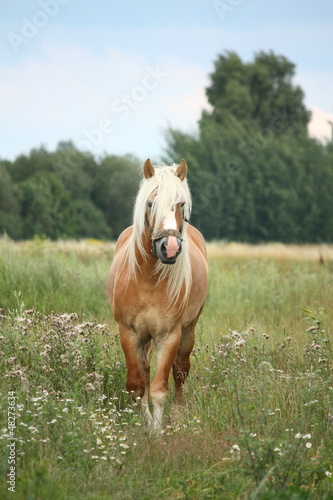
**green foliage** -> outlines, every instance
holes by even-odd
[[[1,180],[0,187],[0,217],[1,231],[7,233],[10,237],[17,238],[20,236],[22,228],[21,227],[22,223],[20,215],[20,198],[21,194],[17,185],[15,185],[7,169],[9,162],[3,162],[0,166],[0,176]]]
[[[98,161],[91,155],[80,151],[70,142],[60,142],[55,152],[49,152],[42,147],[31,151],[28,156],[21,155],[14,162],[0,161],[1,184],[0,189],[0,232],[4,232],[14,239],[28,239],[38,235],[43,235],[51,239],[92,237],[102,239],[117,237],[124,228],[130,225],[133,199],[139,183],[139,161],[133,157],[106,157]]]
[[[239,57],[234,52],[227,52],[219,56],[215,64],[215,70],[211,77],[211,84],[206,91],[209,102],[214,108],[211,116],[217,123],[222,123],[228,120],[230,115],[240,120],[249,122],[254,121],[262,129],[270,128],[274,125],[275,132],[279,133],[284,127],[278,122],[286,117],[293,122],[293,127],[301,127],[305,133],[311,115],[303,103],[304,94],[301,88],[292,84],[292,80],[295,70],[295,65],[282,56],[278,56],[271,52],[267,53],[259,52],[252,63],[243,63]]]
[[[323,144],[309,137],[307,133],[307,126],[310,116],[304,105],[302,89],[291,84],[295,66],[285,58],[271,53],[258,53],[252,63],[244,64],[235,53],[229,52],[217,59],[211,78],[211,85],[206,89],[209,102],[213,107],[211,112],[203,111],[197,136],[193,136],[174,130],[168,130],[168,160],[185,157],[189,164],[189,180],[193,196],[193,211],[192,222],[209,238],[243,241],[324,242],[333,241],[333,217],[332,202],[333,170],[332,141]]]
[[[53,239],[57,239],[61,236],[65,221],[65,213],[69,203],[68,196],[63,186],[53,173],[37,172],[21,183],[22,195],[22,200],[21,204],[23,228],[23,237],[28,239],[34,234],[45,235]]]
[[[69,206],[66,222],[64,223],[65,233],[66,237],[75,238],[79,236],[82,238],[96,238],[107,239],[111,237],[112,231],[105,218],[104,214],[91,200],[87,199],[82,200],[78,199],[71,202]]]
[[[96,205],[105,215],[106,220],[114,235],[119,235],[125,227],[131,224],[131,216],[136,194],[141,178],[137,160],[128,154],[127,156],[122,157],[108,156],[102,160],[98,170],[94,179],[94,185],[92,193],[92,199]]]

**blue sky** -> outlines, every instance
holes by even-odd
[[[165,130],[170,126],[189,132],[195,131],[202,109],[207,107],[205,90],[217,56],[227,50],[234,50],[246,62],[252,60],[255,52],[272,50],[296,64],[295,82],[304,89],[306,106],[314,112],[310,133],[320,138],[329,134],[328,119],[333,120],[333,2],[328,0],[42,0],[1,0],[0,5],[0,157],[11,159],[43,144],[52,151],[60,140],[72,139],[78,147],[89,150],[96,155],[133,153],[143,160],[149,156],[158,163],[163,155]]]

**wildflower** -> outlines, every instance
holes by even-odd
[[[17,359],[17,357],[11,357],[7,359],[6,362],[7,364],[11,364],[15,363],[15,362]]]
[[[95,386],[91,383],[87,383],[86,385],[86,389],[92,392],[96,391],[96,390]]]
[[[313,340],[311,346],[312,347],[316,350],[320,350],[322,347],[321,345],[317,344],[316,340]]]
[[[295,436],[296,439],[300,439],[302,437],[301,433],[298,432]]]
[[[312,447],[312,443],[308,442],[305,444],[306,448],[311,448]]]
[[[270,336],[268,334],[264,333],[261,335],[267,340],[268,340]]]
[[[331,478],[333,476],[332,472],[328,471],[325,471],[325,475],[329,478]]]
[[[239,459],[240,457],[240,447],[236,444],[234,445],[233,445],[230,451],[230,453],[234,458]]]
[[[33,426],[29,426],[28,429],[29,430],[34,434],[36,433],[40,433],[39,432],[37,428]]]

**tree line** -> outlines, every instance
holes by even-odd
[[[304,92],[292,82],[296,66],[283,56],[261,52],[255,55],[253,62],[244,63],[235,52],[227,52],[218,57],[206,93],[212,110],[202,112],[196,136],[172,129],[168,131],[168,155],[172,158],[185,157],[190,165],[189,178],[194,200],[193,223],[203,231],[207,238],[212,238],[251,242],[276,241],[300,243],[309,242],[333,242],[333,139],[324,143],[310,137],[307,128],[311,115],[304,105]]]
[[[311,115],[304,105],[304,94],[301,88],[293,84],[295,66],[283,56],[261,52],[255,55],[253,62],[245,63],[233,51],[218,55],[206,92],[210,107],[210,111],[202,111],[196,135],[168,129],[165,163],[173,163],[185,158],[189,166],[188,176],[193,198],[192,223],[201,230],[207,239],[221,239],[252,242],[275,241],[300,243],[309,242],[333,242],[333,139],[324,143],[310,137],[307,128]],[[62,141],[52,153],[42,147],[33,150],[27,155],[21,155],[13,161],[0,160],[0,233],[7,233],[12,239],[28,239],[38,234],[52,239],[65,238],[116,238],[131,222],[132,207],[141,177],[142,162],[132,155],[118,156],[109,155],[97,160],[92,154],[78,150],[71,141]]]
[[[88,153],[80,151],[70,142],[60,142],[54,152],[49,152],[43,147],[31,151],[29,155],[20,155],[14,162],[0,161],[0,231],[15,239],[28,239],[38,235],[53,239],[66,238],[91,238],[108,239],[117,237],[124,228],[131,223],[131,213],[133,203],[140,179],[141,164],[138,159],[130,155],[120,156],[107,156],[98,160]]]

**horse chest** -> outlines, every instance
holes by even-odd
[[[142,310],[132,317],[131,327],[140,337],[144,337],[148,335],[153,338],[159,337],[162,335],[166,334],[173,329],[174,321],[170,321],[160,314],[160,311],[149,310]]]
[[[145,337],[147,335],[153,337],[165,334],[174,329],[180,319],[171,311],[167,315],[165,309],[165,304],[166,303],[147,299],[147,296],[143,297],[139,295],[131,296],[121,302],[121,317],[115,314],[117,320],[119,320],[124,323],[133,331],[141,337]]]

